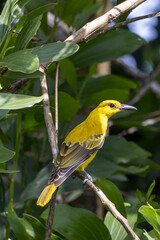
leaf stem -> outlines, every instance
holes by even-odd
[[[22,115],[20,114],[18,114],[17,119],[17,127],[16,138],[15,151],[15,155],[13,165],[13,171],[16,171],[17,167],[18,160],[20,148],[21,136],[21,125]],[[17,172],[13,172],[11,180],[10,191],[10,202],[13,203],[14,189],[15,177],[15,173]]]

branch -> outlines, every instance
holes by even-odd
[[[133,22],[148,18],[156,17],[160,17],[160,12],[155,13],[146,15],[133,18],[125,20],[126,21],[120,22],[118,23],[113,26],[109,27],[108,27],[105,29],[99,32],[94,34],[90,37],[86,39],[88,41],[94,38],[95,38],[100,35],[112,30],[114,30],[121,27]]]
[[[146,79],[146,83],[137,94],[132,100],[130,103],[130,104],[134,104],[139,101],[146,92],[151,86],[154,81],[160,74],[160,65],[159,63],[156,69],[151,76],[150,76]]]
[[[56,196],[58,189],[59,188],[57,188],[53,195],[51,200],[50,201],[49,211],[46,227],[46,231],[45,240],[50,240],[52,235],[52,226],[54,217],[55,209]]]
[[[28,79],[19,79],[8,85],[7,88],[3,91],[4,93],[11,92],[9,93],[14,93],[21,88],[23,88],[21,87],[27,83],[27,82],[31,80],[31,78],[26,78]]]
[[[144,94],[148,89],[150,89],[156,94],[157,98],[160,98],[160,84],[157,82],[156,81],[157,76],[160,74],[159,71],[160,71],[160,67],[159,64],[157,68],[154,72],[151,77],[146,74],[137,68],[132,67],[124,63],[121,59],[116,59],[118,60],[113,61],[113,65],[114,63],[118,69],[121,68],[127,76],[132,78],[139,82],[143,85],[142,89],[143,89],[141,93],[141,91],[137,94],[135,99],[133,100],[137,102]],[[147,84],[147,87],[144,86]],[[134,101],[133,103],[130,104],[134,104]],[[150,80],[151,79],[153,80]]]
[[[110,10],[108,12],[101,16],[86,24],[80,29],[74,33],[65,40],[65,42],[71,42],[78,43],[85,40],[86,39],[92,34],[103,27],[109,23],[113,22],[113,21],[126,12],[134,8],[146,0],[127,0],[121,3],[122,4],[117,5]]]
[[[106,196],[93,182],[88,179],[87,180],[85,183],[86,184],[93,190],[100,199],[103,205],[108,207],[108,208],[110,211],[115,217],[123,226],[127,232],[131,237],[134,240],[140,240],[129,225],[128,222],[128,220],[121,215],[118,211],[115,206]],[[87,178],[80,172],[76,171],[75,174],[77,177],[84,181]]]
[[[48,93],[48,89],[46,77],[45,70],[44,66],[42,64],[39,68],[39,70],[45,74],[40,79],[42,91],[42,92],[45,96],[43,100],[44,114],[46,125],[48,133],[48,136],[52,151],[53,161],[56,159],[58,151],[58,145],[57,147],[58,141],[58,78],[59,68],[59,64],[57,61],[56,66],[55,86],[55,128],[54,126],[52,116],[50,109],[49,97]],[[55,204],[57,191],[58,189],[54,192],[54,193],[50,202],[49,212],[46,227],[46,233],[45,240],[50,240],[51,238],[52,230],[53,218],[54,220]]]
[[[49,97],[48,93],[48,89],[46,77],[45,70],[43,66],[44,65],[40,65],[39,70],[40,71],[45,74],[40,78],[41,90],[42,88],[42,93],[44,96],[43,103],[44,115],[47,129],[49,142],[50,142],[51,148],[53,159],[53,160],[56,159],[58,151],[58,149],[56,141],[56,134],[55,127],[54,127],[52,115],[50,109]]]

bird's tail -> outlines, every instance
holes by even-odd
[[[52,184],[50,184],[46,186],[39,197],[37,201],[37,205],[41,206],[42,207],[43,207],[49,202],[51,198],[53,193],[54,193],[57,188],[57,185],[56,187],[54,183]]]

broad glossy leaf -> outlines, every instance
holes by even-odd
[[[118,173],[127,174],[136,174],[141,175],[146,173],[149,169],[151,164],[149,159],[148,158],[151,154],[144,150],[134,143],[128,141],[123,138],[115,136],[108,136],[110,137],[106,137],[106,139],[102,149],[99,151],[92,163],[91,162],[87,168],[87,170],[92,176],[97,177],[101,177],[108,178],[115,174],[120,174]]]
[[[23,201],[30,199],[37,198],[38,198],[38,197],[43,189],[47,184],[49,176],[50,173],[53,166],[49,165],[49,166],[43,168],[37,175],[33,181],[32,181],[27,185],[22,193],[20,198],[22,202]]]
[[[129,92],[128,90],[118,89],[103,89],[105,90],[98,91],[92,94],[91,94],[87,97],[86,98],[85,103],[84,101],[84,106],[95,106],[97,105],[101,102],[105,100],[107,100],[114,99],[118,101],[123,102],[129,97]]]
[[[71,61],[67,60],[69,59],[65,59],[61,61],[60,62],[60,69],[64,77],[69,84],[72,88],[74,91],[75,93],[77,89],[77,77],[76,70],[74,66]]]
[[[58,61],[60,61],[60,60],[68,57],[72,55],[76,52],[78,51],[79,47],[77,44],[71,43],[51,43],[41,46],[30,49],[29,49],[32,53],[33,54],[38,56],[40,64],[43,63]]]
[[[15,153],[12,151],[2,146],[0,146],[0,163],[2,163],[6,162],[12,158],[13,158]]]
[[[43,100],[43,96],[36,97],[32,96],[23,95],[19,94],[12,94],[0,93],[0,109],[12,109],[12,110],[24,108],[31,107],[35,104],[41,102]]]
[[[90,240],[88,239],[97,240],[111,240],[111,237],[107,229],[102,221],[93,213],[87,210],[79,208],[75,208],[67,205],[58,204],[60,205],[56,205],[55,209],[55,213],[53,225],[53,230],[54,230],[62,235],[67,239],[72,240]],[[47,219],[48,211],[44,211],[41,216],[46,220]]]
[[[17,16],[21,10],[29,0],[7,0],[0,16],[0,47],[3,42],[7,35],[7,34],[11,28],[11,25],[14,20],[17,19]]]
[[[125,217],[126,217],[126,211],[124,205],[124,201],[121,194],[119,190],[114,183],[106,179],[98,178],[96,181],[96,186],[98,186],[103,192],[112,203],[114,203],[115,206],[120,213]]]
[[[0,65],[3,66],[7,67],[11,70],[15,72],[32,73],[39,69],[38,68],[39,64],[44,63],[52,62],[61,60],[62,59],[66,58],[74,54],[78,49],[79,48],[77,44],[71,43],[49,43],[51,44],[46,44],[38,47],[27,49],[21,50],[8,55],[2,59],[0,59]]]
[[[45,239],[46,229],[44,225],[36,218],[32,216],[27,214],[23,214],[23,217],[22,222],[25,227],[26,230],[33,239],[38,240],[43,240]],[[57,236],[53,234],[52,235],[51,240],[59,240],[62,239]]]
[[[29,74],[18,72],[7,71],[3,76],[6,78],[14,79],[25,78],[39,78],[43,76],[43,73],[39,71],[37,71],[33,73]]]
[[[14,72],[23,72],[29,74],[27,73],[32,73],[38,70],[39,64],[39,60],[37,56],[32,54],[31,51],[25,50],[20,50],[22,51],[18,51],[9,55],[8,55],[2,59],[0,59],[0,66],[6,67],[13,71]]]
[[[44,13],[48,11],[56,5],[53,2],[52,4],[48,4],[35,9],[30,12],[26,15],[22,16],[25,18],[22,30],[20,32],[17,37],[15,45],[15,49],[16,51],[25,48],[32,38],[36,33],[41,23],[42,15]]]
[[[111,31],[101,35],[98,37],[92,40],[87,43],[84,43],[80,44],[80,50],[71,58],[72,60],[76,66],[87,66],[96,63],[98,63],[106,61],[110,61],[122,56],[133,52],[145,43],[145,41],[141,38],[135,34],[127,30],[118,30],[114,31]]]
[[[8,110],[0,110],[0,120],[10,111]]]
[[[106,138],[105,143],[101,151],[102,152],[107,156],[111,156],[116,157],[116,162],[123,164],[128,163],[134,162],[139,159],[139,163],[142,164],[142,159],[150,157],[151,155],[150,153],[143,149],[135,143],[130,141],[128,141],[124,138],[116,136],[111,136]],[[141,158],[141,162],[140,160]]]
[[[120,222],[109,212],[105,215],[104,223],[107,227],[112,237],[112,239],[117,240],[124,240],[127,236],[128,235],[126,231]],[[127,212],[127,217],[129,225],[133,230],[133,228],[135,223],[137,219],[137,213],[135,207],[134,210],[131,206],[131,208],[126,208]]]
[[[25,22],[23,27],[19,34],[18,34],[15,45],[15,51],[16,51],[26,48],[27,45],[34,36],[39,28],[40,24],[41,24],[42,16],[42,15],[39,16],[33,19],[29,20]]]
[[[154,209],[148,206],[143,205],[143,206],[140,207],[139,211],[143,216],[146,220],[154,229],[159,235],[160,237],[160,209]]]
[[[74,117],[78,110],[80,106],[80,105],[79,101],[75,99],[70,95],[64,92],[59,92],[58,97],[59,107],[58,105],[59,109],[59,121],[62,122],[69,121]],[[51,106],[54,106],[54,100],[52,97],[51,102]]]
[[[15,235],[17,240],[33,240],[33,239],[29,234],[26,229],[21,220],[16,214],[11,203],[10,203],[8,207],[8,215],[7,215],[10,226],[13,231]]]
[[[116,75],[103,75],[105,76],[97,75],[93,75],[92,77],[88,79],[87,83],[83,92],[83,97],[101,91],[105,89],[109,90],[110,89],[126,90],[135,89],[138,87],[137,83],[127,78]]]

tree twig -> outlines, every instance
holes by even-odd
[[[160,74],[160,64],[158,64],[157,68],[155,70],[151,76],[150,76],[146,79],[146,83],[145,84],[137,94],[132,100],[130,103],[130,104],[134,104],[139,101],[146,92],[151,86],[151,85],[156,79]]]
[[[56,138],[56,142],[58,145],[58,82],[59,68],[59,64],[57,61],[56,65],[56,69],[55,84],[55,126]]]
[[[57,188],[52,197],[49,204],[49,212],[47,221],[46,226],[46,231],[45,240],[50,240],[51,238],[52,230],[52,226],[55,212],[55,208],[56,196],[58,189],[59,188]]]
[[[134,240],[140,240],[139,238],[128,224],[128,220],[124,217],[119,212],[116,208],[115,206],[106,196],[93,182],[88,179],[87,180],[85,183],[86,184],[93,190],[100,199],[103,205],[106,206],[107,206],[110,211],[123,226],[127,232],[131,237]],[[86,176],[85,176],[80,172],[76,171],[75,174],[77,177],[84,181],[85,179],[86,181]]]
[[[56,141],[56,135],[55,128],[53,122],[52,114],[51,113],[49,100],[48,89],[47,82],[46,78],[45,69],[42,64],[41,66],[40,64],[39,71],[40,71],[44,73],[44,74],[41,78],[40,76],[40,80],[42,92],[44,96],[43,103],[44,115],[47,129],[49,142],[50,142],[51,148],[53,159],[55,159],[57,157],[58,149]]]
[[[117,5],[110,10],[106,13],[90,22],[89,22],[86,24],[80,29],[74,33],[65,40],[65,42],[71,42],[78,43],[87,39],[90,35],[99,30],[109,23],[113,22],[116,19],[124,13],[134,8],[146,0],[127,0],[121,3],[122,4]]]
[[[59,68],[59,64],[57,61],[56,66],[55,86],[55,128],[54,126],[52,116],[50,109],[49,99],[47,82],[46,78],[45,69],[43,65],[42,64],[39,68],[40,71],[44,73],[43,77],[40,78],[42,92],[45,96],[43,102],[44,111],[44,115],[48,133],[48,136],[52,151],[53,161],[55,160],[58,152],[58,145],[57,147],[58,139],[58,78]],[[54,216],[55,209],[55,205],[57,190],[59,189],[57,189],[54,193],[50,201],[49,212],[46,227],[46,233],[45,240],[49,240],[51,239],[52,227]]]
[[[90,41],[90,40],[99,36],[100,35],[112,30],[114,30],[121,27],[133,22],[148,18],[156,17],[160,17],[160,12],[155,13],[146,15],[133,18],[128,19],[122,22],[120,22],[110,27],[108,26],[103,30],[96,33],[95,33],[89,37],[85,39],[87,40],[85,41]]]
[[[19,79],[8,85],[7,88],[3,91],[4,93],[11,92],[9,93],[14,93],[18,90],[29,81],[31,80],[31,78],[27,78],[25,79]]]

